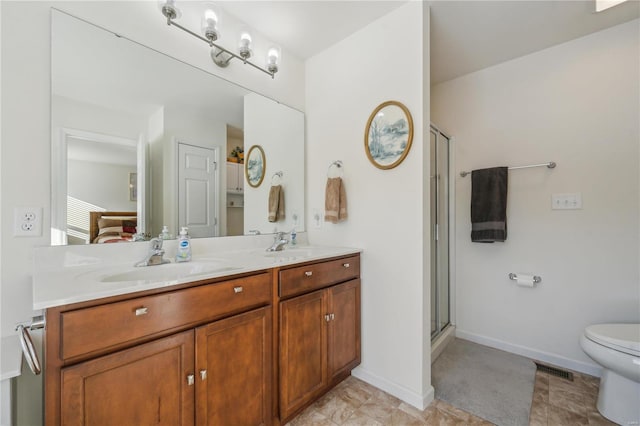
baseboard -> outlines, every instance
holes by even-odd
[[[366,370],[361,367],[358,367],[352,371],[352,375],[365,382],[394,396],[420,410],[423,410],[429,406],[434,399],[434,388],[430,385],[428,390],[425,395],[420,395],[402,386],[392,382]]]
[[[456,327],[452,324],[447,327],[442,333],[442,334],[435,339],[432,343],[431,348],[431,364],[433,364],[440,355],[446,348],[451,341],[455,339],[455,331]]]
[[[456,328],[456,337],[501,350],[530,358],[537,361],[541,361],[555,366],[564,368],[593,376],[600,377],[601,373],[601,368],[597,366],[564,357],[550,353],[523,346],[513,344],[485,336],[472,333]]]

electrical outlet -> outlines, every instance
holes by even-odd
[[[34,237],[41,236],[42,232],[42,208],[36,207],[16,207],[14,210],[14,236],[32,236]]]

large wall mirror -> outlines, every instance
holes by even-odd
[[[230,236],[304,229],[304,118],[303,113],[61,11],[52,9],[51,125],[52,129],[52,244],[87,244],[148,239],[159,235],[165,225],[173,238],[181,226],[188,226],[192,237]],[[257,187],[246,185],[244,152],[254,145],[262,147],[266,161],[263,183]],[[285,190],[285,217],[277,223],[268,222],[268,193],[274,175]]]

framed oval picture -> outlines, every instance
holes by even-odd
[[[246,179],[249,185],[254,188],[259,187],[264,179],[266,167],[266,159],[264,151],[260,145],[254,145],[249,150],[245,160],[245,173]]]
[[[370,161],[377,167],[381,169],[390,169],[399,165],[406,157],[411,147],[413,135],[413,122],[410,112],[402,103],[395,101],[388,101],[381,104],[373,111],[368,120],[364,137],[365,151]]]

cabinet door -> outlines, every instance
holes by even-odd
[[[65,425],[168,425],[194,425],[194,386],[188,382],[188,376],[193,374],[194,350],[194,331],[187,331],[69,367],[62,370],[61,403],[61,423]]]
[[[324,292],[321,290],[281,302],[279,306],[280,339],[280,415],[282,420],[286,419],[294,412],[312,398],[326,386],[326,312]]]
[[[226,162],[227,178],[226,185],[228,191],[238,191],[238,163]]]
[[[271,308],[266,307],[218,321],[196,329],[196,425],[263,425],[271,423],[272,385],[272,361]]]
[[[360,363],[360,280],[356,279],[327,289],[328,309],[330,313],[330,320],[328,324],[328,367],[329,381],[336,379],[339,375],[352,369]]]
[[[239,162],[237,171],[238,173],[237,178],[238,190],[243,192],[244,188],[244,164]]]

